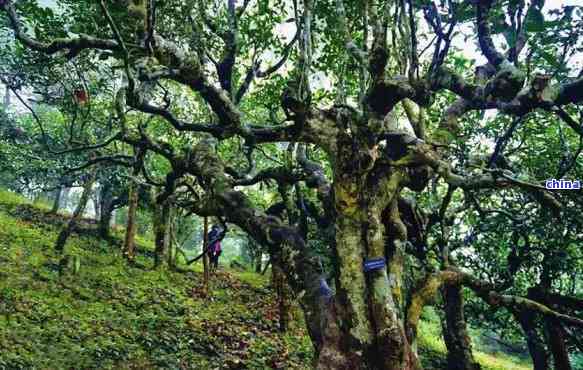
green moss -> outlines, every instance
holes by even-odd
[[[228,363],[239,364],[252,369],[266,369],[278,363],[287,368],[304,369],[311,360],[312,350],[308,337],[298,323],[298,329],[286,335],[278,334],[275,296],[266,286],[268,278],[250,273],[241,275],[241,279],[225,272],[214,275],[211,282],[212,298],[207,300],[191,295],[201,284],[200,270],[181,273],[128,267],[120,252],[121,231],[115,231],[112,244],[93,237],[90,229],[70,238],[67,253],[80,259],[80,269],[77,275],[67,272],[60,277],[58,271],[59,256],[53,253],[53,245],[63,221],[48,215],[45,211],[31,206],[25,199],[11,193],[0,191],[0,369],[36,368],[47,369],[76,368],[177,368],[210,369]],[[150,266],[154,263],[148,253],[154,249],[151,241],[138,237],[138,263]],[[85,223],[82,227],[96,226]]]
[[[434,311],[430,308],[426,308],[423,313],[423,319],[419,323],[419,335],[418,337],[419,351],[424,369],[447,369],[447,364],[445,360],[447,350],[444,342],[441,336],[441,327],[437,315],[425,315]],[[532,369],[532,364],[526,361],[499,352],[493,353],[482,352],[475,342],[473,343],[474,351],[473,349],[474,356],[481,366],[483,370],[528,370]]]

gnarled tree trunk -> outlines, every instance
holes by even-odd
[[[397,205],[397,196],[402,175],[388,168],[370,174],[375,148],[370,148],[353,137],[342,137],[338,139],[339,152],[338,165],[335,169],[334,188],[336,216],[336,250],[338,262],[337,292],[335,303],[339,329],[335,332],[339,337],[324,343],[318,366],[323,369],[350,368],[368,368],[388,370],[418,368],[418,362],[409,338],[405,335],[403,292],[402,294],[403,248],[407,235],[406,229],[399,217]],[[366,261],[387,261],[384,265],[367,272],[363,271]]]

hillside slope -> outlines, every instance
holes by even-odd
[[[66,217],[49,215],[48,210],[7,192],[0,192],[0,369],[38,368],[42,369],[87,368],[144,369],[160,368],[181,369],[245,368],[258,369],[275,368],[308,369],[312,354],[311,346],[299,316],[287,335],[278,333],[275,299],[264,278],[252,273],[221,271],[212,278],[212,299],[202,299],[197,293],[202,281],[200,271],[175,272],[151,270],[147,268],[128,267],[121,257],[118,238],[108,243],[92,236],[92,223],[88,220],[82,223],[83,233],[73,235],[66,247],[66,254],[80,258],[79,272],[68,271],[59,275],[59,257],[51,250],[59,230]],[[427,370],[443,368],[445,347],[439,337],[438,322],[425,321],[420,334],[421,353]],[[486,369],[530,369],[527,365],[505,355],[476,353]],[[152,266],[151,245],[139,239],[138,265]]]

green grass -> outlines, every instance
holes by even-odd
[[[441,327],[436,315],[432,314],[423,315],[424,319],[420,321],[418,342],[419,344],[421,358],[424,365],[425,369],[446,369],[445,355],[447,350],[441,334]],[[475,359],[479,362],[483,370],[531,370],[533,365],[529,362],[502,352],[496,352],[488,353],[480,350],[477,341],[473,341],[473,351]]]
[[[236,368],[260,369],[271,368],[307,369],[313,355],[310,341],[304,329],[301,314],[295,313],[296,320],[287,334],[277,333],[277,312],[275,298],[268,286],[268,277],[245,271],[223,271],[212,277],[210,298],[200,298],[201,274],[200,262],[185,272],[152,271],[151,242],[137,237],[140,252],[137,257],[138,264],[147,268],[129,267],[120,254],[122,230],[114,231],[114,240],[108,242],[92,236],[95,224],[88,220],[82,222],[83,232],[72,236],[66,246],[66,254],[78,257],[81,262],[79,273],[67,272],[59,276],[59,257],[52,250],[58,233],[66,218],[49,214],[47,206],[38,206],[12,193],[0,191],[0,369],[38,368],[43,369],[87,368],[144,369],[165,368],[208,369],[226,365]],[[439,322],[427,316],[420,324],[419,350],[425,369],[445,369],[445,347],[441,337]],[[475,350],[476,357],[486,370],[524,370],[532,368],[529,364],[502,353],[486,353]]]
[[[211,283],[212,297],[207,299],[199,297],[201,274],[195,270],[183,273],[130,267],[123,260],[117,241],[112,244],[90,236],[74,235],[66,244],[66,254],[79,257],[82,265],[78,274],[68,272],[59,277],[58,266],[60,257],[54,254],[53,245],[63,221],[62,217],[48,215],[46,208],[35,208],[27,201],[10,193],[0,191],[0,369],[131,368],[177,368],[208,369],[226,364],[245,364],[248,368],[263,369],[278,364],[287,368],[303,369],[312,357],[310,341],[303,330],[298,329],[286,335],[278,334],[275,300],[263,277],[240,280],[228,272],[220,272]],[[139,265],[152,266],[152,258],[143,253],[138,255]],[[142,251],[151,250],[151,245],[139,244]],[[45,217],[46,223],[37,222]]]

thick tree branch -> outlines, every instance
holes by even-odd
[[[423,307],[436,297],[438,290],[444,285],[462,285],[468,287],[487,303],[493,307],[504,307],[510,310],[525,310],[538,313],[548,317],[556,319],[568,325],[583,328],[583,319],[563,314],[548,307],[548,306],[527,298],[511,295],[502,294],[497,291],[495,286],[485,281],[476,278],[470,274],[453,268],[449,268],[426,276],[418,285],[413,294],[407,309],[407,319],[408,335],[415,335],[418,323]]]
[[[280,184],[285,184],[290,185],[306,179],[306,176],[303,172],[296,169],[290,169],[285,166],[273,167],[262,170],[252,177],[246,177],[234,180],[234,186],[246,186],[255,184],[266,181],[273,180]]]
[[[235,11],[235,0],[227,0],[227,17],[228,29],[222,36],[223,40],[225,44],[222,57],[217,67],[217,72],[222,89],[232,98],[234,96],[233,85],[233,71],[236,59],[238,48],[237,40],[238,34],[238,30],[237,17]]]
[[[488,14],[493,1],[494,0],[477,0],[477,24],[479,45],[483,53],[488,60],[490,64],[497,68],[506,58],[500,53],[496,49],[492,40],[491,35],[490,27],[488,19]]]
[[[360,64],[364,65],[366,62],[368,57],[367,53],[359,48],[350,35],[348,28],[347,21],[346,13],[344,5],[344,0],[336,0],[336,12],[338,16],[338,20],[340,24],[340,31],[344,39],[345,46],[347,50]]]
[[[284,268],[290,284],[294,291],[299,295],[308,315],[307,319],[309,323],[320,323],[315,326],[310,326],[310,335],[318,342],[322,342],[322,321],[320,315],[328,310],[327,306],[328,300],[322,297],[320,291],[321,281],[325,282],[318,258],[312,250],[306,247],[305,243],[295,230],[284,223],[278,218],[269,216],[252,206],[248,198],[243,193],[233,189],[234,182],[225,175],[224,166],[208,142],[203,140],[193,148],[191,155],[184,160],[187,162],[184,168],[199,179],[208,196],[207,200],[196,204],[195,214],[218,215],[224,217],[226,221],[238,225],[250,235],[259,243],[268,247],[272,260]]]
[[[90,167],[97,164],[105,162],[110,164],[123,166],[126,167],[131,167],[133,162],[133,157],[125,155],[111,155],[107,156],[97,157],[90,160],[84,164],[80,166],[72,168],[67,169],[66,174],[70,174],[71,173],[80,171]]]
[[[542,205],[550,209],[555,217],[560,217],[562,206],[552,194],[545,187],[518,179],[516,175],[509,171],[501,169],[483,170],[483,173],[475,175],[467,176],[456,174],[450,164],[442,160],[436,152],[432,149],[430,145],[420,142],[410,143],[408,150],[408,154],[401,158],[395,161],[388,161],[391,166],[414,166],[427,165],[434,169],[449,185],[467,190],[471,189],[475,190],[480,189],[499,189],[513,187],[517,187],[530,194]]]
[[[57,38],[48,43],[41,42],[27,35],[18,16],[12,0],[0,0],[0,8],[7,14],[10,26],[13,30],[17,39],[30,49],[48,54],[52,54],[64,50],[68,51],[67,58],[73,58],[85,49],[115,50],[119,50],[120,46],[116,41],[96,38],[88,35],[82,34],[75,38]]]

